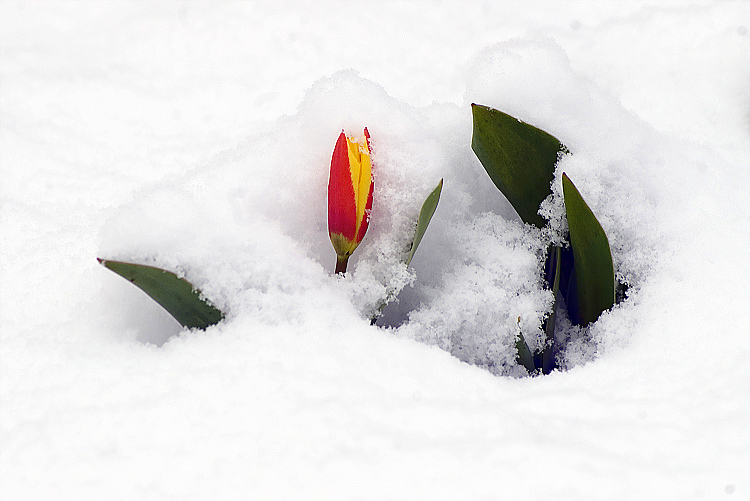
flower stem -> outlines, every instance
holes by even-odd
[[[337,256],[337,261],[335,271],[336,274],[343,274],[346,272],[349,256],[341,257],[342,256]]]

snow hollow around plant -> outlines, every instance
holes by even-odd
[[[39,10],[8,2],[1,4],[0,273],[0,496],[5,499],[384,499],[750,499],[750,323],[747,319],[750,233],[750,6],[742,2],[652,3],[491,3],[283,4],[85,4],[85,10],[52,3]],[[515,361],[515,337],[520,328],[532,349],[542,346],[541,323],[552,307],[552,294],[541,286],[545,248],[564,232],[561,173],[572,179],[608,234],[618,280],[628,285],[627,298],[583,330],[558,317],[559,372],[533,379]],[[494,107],[552,133],[568,147],[540,213],[551,222],[545,231],[523,225],[471,152],[471,102]],[[360,136],[365,126],[371,134],[375,188],[371,224],[344,277],[332,275],[336,257],[328,238],[326,197],[330,157],[339,132]],[[185,330],[135,287],[96,264],[96,257],[139,262],[176,271],[196,285],[228,318],[205,332]],[[403,264],[421,203],[442,177],[445,183],[438,208],[410,267]],[[371,325],[385,298],[393,299]]]

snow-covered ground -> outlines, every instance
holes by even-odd
[[[750,128],[750,3],[744,2],[547,2],[126,2],[0,2],[0,498],[7,499],[750,499]],[[525,332],[535,332],[551,298],[539,288],[539,267],[546,236],[522,225],[470,151],[472,102],[493,106],[553,133],[573,151],[558,167],[570,174],[609,235],[618,276],[630,284],[629,297],[587,330],[563,329],[570,342],[561,358],[565,371],[530,379],[513,362],[512,342],[519,316]],[[359,135],[366,125],[372,136],[376,190],[371,226],[344,279],[331,275],[335,259],[326,228],[326,187],[331,153],[340,130]],[[185,330],[138,289],[97,264],[96,256],[152,263],[182,272],[229,314],[225,321],[205,332]],[[442,177],[445,181],[441,203],[409,270],[399,260],[422,200]],[[368,316],[389,287],[404,288],[374,327]],[[556,196],[547,205],[553,217],[560,204]]]

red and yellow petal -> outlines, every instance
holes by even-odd
[[[348,257],[356,248],[363,238],[368,226],[372,202],[373,186],[369,132],[365,129],[365,142],[361,143],[348,139],[343,130],[338,139],[332,157],[328,191],[328,210],[329,234],[333,245],[339,257]]]

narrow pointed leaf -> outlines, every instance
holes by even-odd
[[[533,373],[535,370],[534,358],[527,344],[523,335],[519,332],[516,339],[516,362],[525,367],[529,373]]]
[[[551,192],[550,184],[553,180],[555,167],[560,154],[569,150],[557,139],[549,134],[500,111],[484,106],[472,104],[473,124],[472,148],[493,182],[509,201],[523,221],[541,228],[546,222],[538,213],[540,204]]]
[[[223,317],[223,313],[203,299],[199,290],[195,289],[190,283],[171,272],[154,267],[124,262],[104,260],[99,259],[100,263],[140,288],[164,308],[182,325],[189,328],[197,328],[204,329],[221,321]]]
[[[560,278],[559,290],[561,298],[567,303],[570,303],[569,290],[571,281],[575,281],[574,272],[573,253],[569,245],[561,249],[560,266],[561,275]]]
[[[428,196],[425,200],[421,208],[418,218],[415,236],[406,260],[407,267],[409,265],[436,210],[441,194],[443,183],[443,179],[441,179],[437,186]]]
[[[596,320],[602,312],[611,308],[615,299],[615,283],[614,270],[609,243],[606,234],[591,210],[567,175],[563,174],[563,191],[574,262],[576,295],[578,300],[577,310],[580,324],[585,325]]]
[[[546,319],[544,328],[546,340],[544,348],[542,352],[542,370],[543,374],[548,374],[555,368],[554,353],[554,339],[556,315],[560,285],[562,264],[561,259],[561,248],[556,246],[549,251],[548,261],[549,267],[547,271],[547,279],[551,286],[554,298],[551,315]]]

